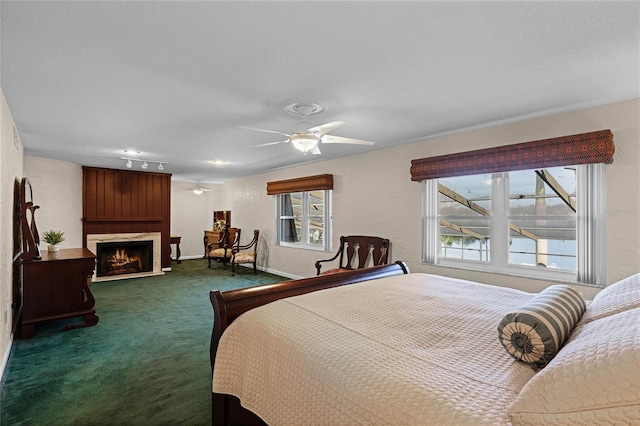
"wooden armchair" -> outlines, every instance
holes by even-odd
[[[257,251],[259,236],[259,230],[254,230],[254,236],[252,240],[249,244],[243,245],[239,245],[233,248],[232,251],[231,263],[232,269],[232,276],[236,275],[235,274],[235,264],[246,264],[251,263],[253,266],[254,275],[258,274],[257,273],[256,265],[257,259]]]
[[[208,261],[208,267],[211,268],[211,261],[214,260],[217,262],[223,263],[223,265],[226,269],[226,263],[231,259],[232,253],[232,248],[239,245],[241,230],[240,228],[232,228],[230,227],[221,232],[219,241],[209,244],[206,249]]]
[[[322,274],[332,273],[369,267],[373,266],[384,265],[388,263],[389,240],[383,238],[371,236],[340,236],[340,247],[337,253],[330,259],[316,261],[315,266],[317,270],[317,275],[321,275],[322,263],[333,261],[339,257],[338,267],[324,272]]]

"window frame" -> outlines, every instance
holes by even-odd
[[[328,252],[332,251],[331,240],[331,227],[332,218],[331,207],[332,189],[325,189],[323,190],[297,191],[286,193],[281,193],[275,194],[276,205],[275,217],[276,215],[276,246]],[[324,202],[323,221],[323,245],[308,244],[307,240],[299,242],[294,242],[282,241],[282,219],[288,219],[292,216],[282,214],[281,208],[282,206],[282,197],[293,194],[298,193],[302,194],[302,200],[303,211],[300,217],[302,235],[309,236],[309,225],[311,217],[309,213],[309,198],[312,192],[322,192],[324,197],[323,202]]]
[[[440,256],[440,227],[438,179],[423,180],[422,247],[422,263],[439,266],[549,280],[578,283],[588,285],[602,287],[606,284],[605,215],[606,186],[604,164],[576,165],[576,196],[577,200],[576,223],[576,271],[557,270],[534,266],[509,264],[509,249],[510,233],[508,229],[509,219],[509,197],[508,172],[492,173],[490,230],[491,254],[489,262],[446,258]]]

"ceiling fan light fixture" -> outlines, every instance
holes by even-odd
[[[296,133],[291,136],[290,140],[294,147],[304,153],[306,153],[312,150],[317,146],[320,141],[320,138],[312,134],[306,133]]]
[[[316,126],[312,126],[308,119],[311,115],[319,113],[325,110],[325,106],[315,102],[304,100],[290,100],[285,102],[281,105],[282,110],[301,119],[296,129],[292,134],[284,132],[245,126],[240,126],[249,129],[269,133],[273,133],[287,136],[286,140],[275,141],[252,146],[252,148],[264,147],[279,144],[290,143],[298,150],[305,154],[310,153],[314,155],[322,154],[319,148],[320,143],[342,144],[373,145],[374,142],[330,135],[327,134],[347,123],[341,120],[337,120]]]
[[[193,193],[197,195],[200,195],[204,193],[204,190],[202,188],[198,187],[193,189]]]

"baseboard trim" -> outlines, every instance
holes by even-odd
[[[259,270],[276,275],[277,275],[292,279],[297,279],[304,278],[304,277],[293,274],[287,273],[269,268],[259,267],[256,268]],[[247,267],[248,266],[242,265],[239,266]]]
[[[13,333],[9,336],[9,341],[5,352],[3,355],[0,366],[0,381],[3,381],[4,378],[4,374],[7,366],[11,351],[13,342]]]
[[[181,256],[180,259],[181,260],[187,260],[200,259],[207,258],[200,255],[189,255],[185,256]],[[176,261],[175,257],[171,257],[172,261]]]
[[[299,279],[304,277],[276,270],[259,266],[256,268],[261,271],[281,276],[292,279]],[[200,255],[190,255],[186,256],[180,256],[180,260],[206,259],[207,258]],[[238,266],[249,268],[253,267],[242,264]],[[172,261],[175,261],[175,258],[172,258]]]

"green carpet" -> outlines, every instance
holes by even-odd
[[[251,269],[243,268],[232,278],[229,267],[225,270],[220,263],[208,268],[204,259],[184,260],[180,265],[172,263],[173,270],[166,275],[91,284],[99,320],[98,326],[62,331],[63,322],[59,321],[37,326],[35,338],[14,341],[9,360],[0,388],[0,424],[4,426],[15,425],[211,425],[211,389],[209,347],[213,316],[208,294],[213,289],[226,290],[282,281],[286,279],[259,271],[256,277]]]

